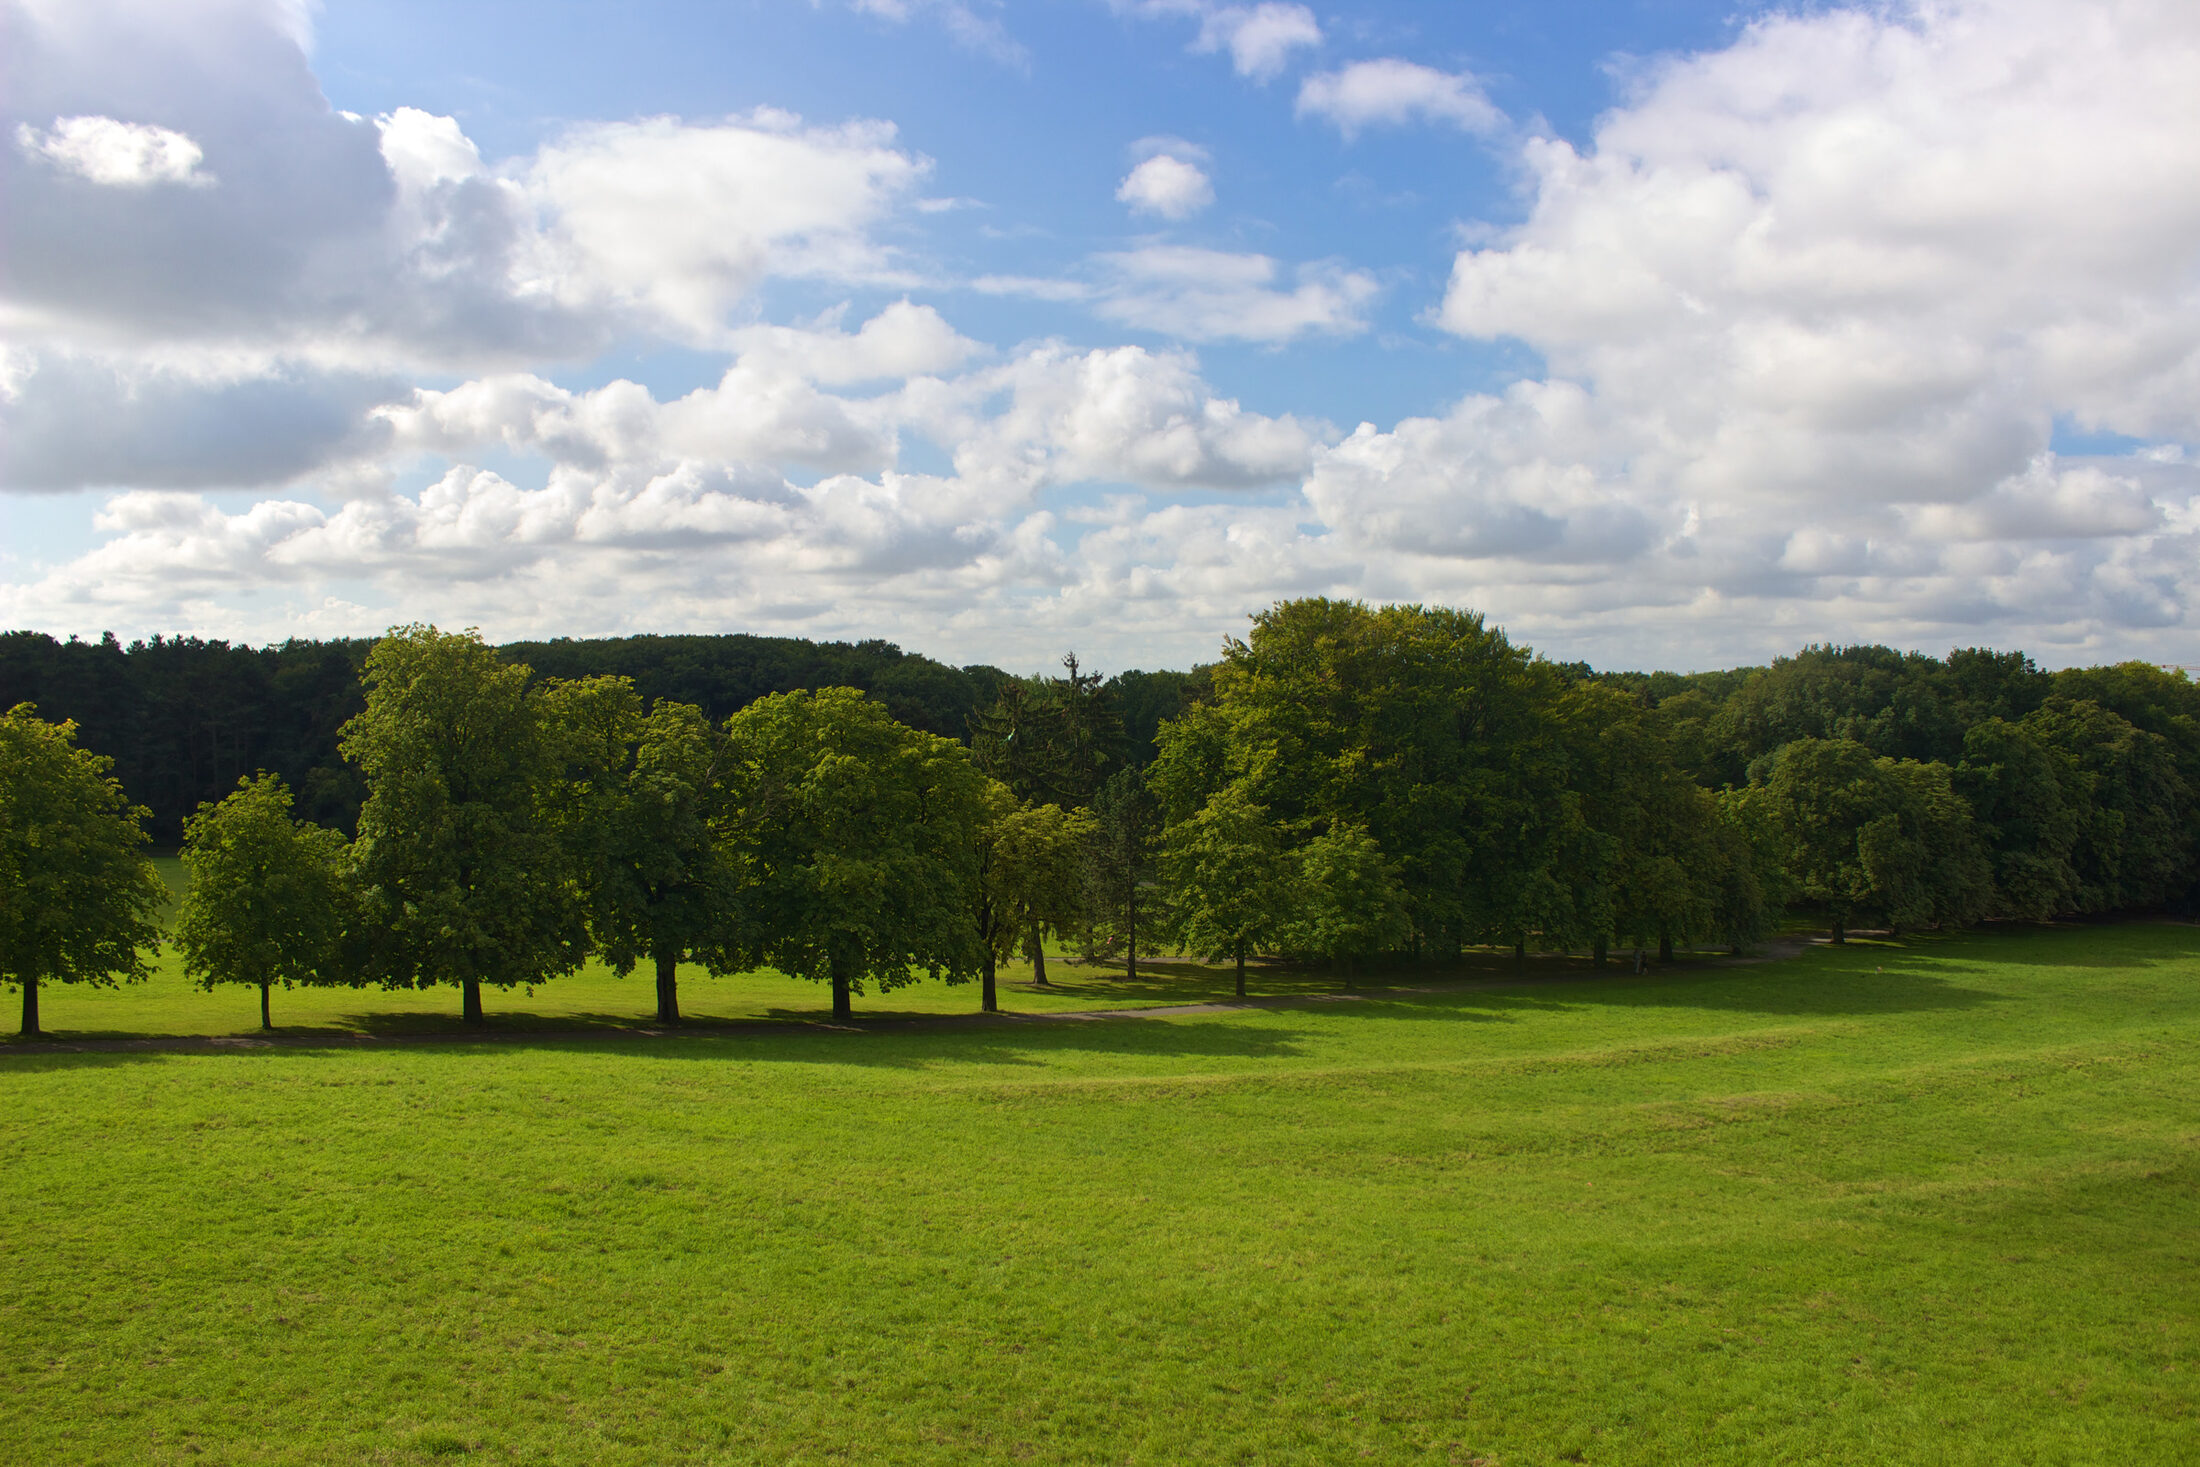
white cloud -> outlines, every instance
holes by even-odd
[[[1152,214],[1173,220],[1186,219],[1210,205],[1215,198],[1211,180],[1199,164],[1167,153],[1159,153],[1134,166],[1118,188],[1115,197],[1136,212]]]
[[[927,165],[894,147],[894,128],[880,122],[807,129],[792,115],[761,111],[740,119],[700,127],[668,118],[581,127],[537,154],[520,181],[524,196],[545,223],[540,237],[515,274],[515,290],[539,286],[578,306],[607,301],[648,312],[669,332],[703,342],[720,339],[724,314],[766,274],[892,284],[907,279],[870,235],[871,228],[910,194]]]
[[[909,420],[953,451],[957,474],[976,481],[1037,487],[1099,481],[1159,488],[1192,487],[1236,489],[1295,482],[1305,471],[1322,425],[1246,412],[1236,400],[1218,398],[1198,374],[1196,361],[1185,352],[1153,353],[1134,346],[1079,352],[1052,343],[1028,351],[1002,367],[912,398]],[[1007,407],[989,415],[979,406],[1006,391]]]
[[[173,129],[94,115],[56,118],[50,129],[40,130],[24,122],[15,129],[19,148],[62,172],[108,187],[142,188],[160,184],[206,187],[216,182],[212,175],[198,170],[205,153],[193,139]]]
[[[1228,50],[1237,74],[1266,82],[1284,70],[1294,50],[1319,47],[1324,37],[1312,11],[1305,4],[1265,2],[1253,6],[1228,5],[1205,8],[1201,16],[1201,29],[1192,49],[1201,52]]]
[[[1236,74],[1264,83],[1281,73],[1297,50],[1318,47],[1325,37],[1312,10],[1303,4],[1271,0],[1251,5],[1219,3],[1215,0],[1109,0],[1112,7],[1120,13],[1151,19],[1190,19],[1199,22],[1199,29],[1189,48],[1194,54],[1230,53]]]
[[[1104,319],[1193,341],[1241,340],[1279,343],[1310,334],[1351,335],[1367,329],[1363,313],[1380,289],[1371,275],[1327,261],[1300,265],[1287,277],[1278,262],[1267,255],[1156,245],[1096,257],[1107,277],[1093,309]]]
[[[815,635],[892,635],[913,647],[1037,666],[1065,641],[1124,662],[1185,662],[1273,597],[1319,592],[1476,605],[1545,650],[1609,663],[1721,664],[1827,637],[2026,645],[2051,662],[2139,654],[2183,661],[2200,618],[2200,226],[2200,14],[2188,6],[1953,0],[1918,9],[1770,15],[1719,51],[1662,62],[1577,146],[1546,137],[1520,144],[1523,221],[1459,252],[1435,324],[1466,337],[1517,337],[1545,363],[1537,378],[1470,395],[1446,410],[1344,435],[1218,391],[1188,353],[1088,341],[991,350],[914,297],[780,325],[750,317],[775,277],[900,290],[907,264],[889,245],[927,165],[881,124],[813,128],[776,114],[583,126],[530,155],[486,160],[454,121],[403,108],[374,123],[326,111],[294,39],[242,4],[193,13],[214,40],[191,50],[161,7],[133,12],[148,53],[190,60],[133,73],[129,108],[87,83],[69,6],[43,10],[0,113],[0,138],[70,117],[126,117],[191,138],[220,187],[93,187],[23,147],[0,149],[13,235],[0,286],[0,431],[10,483],[55,489],[114,484],[95,550],[0,584],[0,624],[255,636],[365,631],[420,615],[501,635],[740,627]],[[1069,279],[983,278],[976,288],[1079,304],[1101,319],[1190,341],[1288,342],[1364,330],[1377,282],[1343,264],[1152,245],[1089,258]],[[574,391],[552,366],[618,338],[693,342],[727,354],[715,382],[662,400],[632,381]],[[1464,78],[1352,92],[1310,110],[1347,128],[1418,119],[1493,128]],[[2149,443],[2127,457],[2051,453],[2057,421]],[[253,506],[169,491],[296,484]]]
[[[1350,139],[1371,125],[1400,126],[1414,121],[1445,122],[1469,132],[1490,133],[1504,126],[1504,114],[1491,103],[1474,77],[1463,73],[1449,73],[1401,59],[1386,58],[1352,63],[1340,70],[1307,77],[1295,102],[1298,115],[1325,117]]]
[[[12,88],[0,98],[0,188],[10,200],[10,254],[0,281],[0,324],[15,343],[162,349],[185,345],[360,367],[447,371],[585,358],[635,333],[717,345],[734,310],[767,275],[877,285],[911,278],[880,233],[908,206],[929,166],[877,121],[817,126],[769,109],[728,118],[580,124],[527,156],[486,161],[455,121],[403,106],[374,121],[330,109],[299,45],[295,7],[226,0],[170,5],[112,1],[8,11]],[[113,98],[125,94],[133,109],[116,121]]]

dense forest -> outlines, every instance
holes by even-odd
[[[223,798],[241,778],[263,770],[279,775],[295,791],[300,816],[352,832],[365,789],[338,751],[339,730],[365,706],[360,674],[371,640],[293,640],[263,648],[181,636],[122,643],[110,634],[95,643],[18,630],[0,635],[0,710],[31,702],[45,719],[76,721],[82,746],[115,760],[114,773],[133,799],[149,808],[154,843],[174,847],[198,804]],[[973,713],[991,704],[1010,675],[988,665],[954,668],[883,642],[825,643],[734,634],[711,636],[662,636],[514,643],[497,651],[547,677],[626,676],[649,702],[667,699],[700,707],[714,723],[769,693],[837,686],[863,689],[911,728],[966,739]],[[1188,674],[1128,672],[1110,680],[1137,753],[1150,753],[1158,722],[1177,713]]]

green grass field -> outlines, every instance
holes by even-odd
[[[1504,988],[1462,986],[1214,1015],[866,1033],[804,1027],[662,1038],[589,1031],[490,1042],[203,1053],[0,1053],[0,1459],[12,1462],[699,1462],[2184,1463],[2200,1455],[2200,930],[2141,924],[1815,949],[1780,963]],[[249,1030],[250,997],[189,995],[180,982],[49,1004],[56,1028],[173,1029],[176,1004],[227,1004]],[[639,977],[616,989],[629,1016],[648,1005]]]

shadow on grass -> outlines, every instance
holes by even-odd
[[[1474,952],[1456,961],[1392,966],[1357,974],[1357,993],[1341,994],[1343,974],[1329,968],[1267,962],[1250,973],[1249,997],[1286,1011],[1323,998],[1322,1012],[1361,1021],[1511,1022],[1526,1015],[1588,1007],[1682,1009],[1791,1016],[1849,1016],[1967,1010],[2010,998],[1977,981],[2001,965],[2135,969],[2200,958],[2200,927],[2166,922],[1996,928],[1955,935],[1919,934],[1810,947],[1796,956],[1740,965],[1704,954],[1636,975],[1577,956],[1541,953],[1518,965],[1510,953]],[[818,1059],[887,1066],[930,1064],[946,1045],[963,1061],[1021,1065],[1048,1051],[1251,1056],[1292,1054],[1296,1032],[1265,1025],[1191,1023],[1159,1017],[1078,1018],[1079,1010],[1029,1011],[1000,1023],[976,1014],[974,988],[970,1012],[895,1009],[891,992],[860,999],[854,1025],[833,1026],[821,991],[819,1008],[774,1007],[753,1018],[697,1018],[675,1030],[660,1030],[648,1013],[498,1008],[492,994],[490,1021],[481,1031],[462,1027],[455,1013],[357,1009],[325,1025],[278,1029],[274,1047],[291,1052],[348,1048],[383,1039],[452,1045],[589,1047],[695,1056]],[[1080,967],[1046,990],[1018,980],[1001,983],[1004,1008],[1041,993],[1091,1009],[1233,1003],[1230,970],[1169,959],[1142,963],[1139,978]],[[144,1043],[147,1048],[73,1053],[10,1038],[0,1042],[9,1070],[74,1059],[144,1057],[186,1052],[265,1052],[250,1035],[202,1042],[124,1031],[68,1031],[57,1043]]]
[[[85,1050],[27,1044],[8,1050],[0,1075],[170,1060],[213,1053],[245,1060],[273,1056],[328,1059],[349,1053],[386,1054],[398,1049],[471,1058],[484,1054],[540,1052],[723,1062],[797,1063],[916,1070],[943,1063],[1044,1067],[1046,1055],[1069,1053],[1239,1059],[1289,1058],[1303,1053],[1306,1031],[1286,1027],[1182,1023],[1133,1017],[1027,1026],[920,1027],[892,1025],[832,1027],[808,1024],[695,1026],[653,1033],[594,1028],[552,1029],[526,1026],[516,1014],[509,1028],[493,1024],[483,1030],[398,1036],[395,1044],[339,1033],[285,1035],[273,1044],[149,1039],[141,1048]]]

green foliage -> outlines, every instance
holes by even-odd
[[[2084,892],[2072,859],[2096,785],[2068,754],[2037,737],[2037,725],[1991,717],[1975,724],[1965,731],[1963,758],[1954,771],[1956,785],[1967,801],[1993,869],[1996,911],[2011,916],[2041,921],[2080,908]]]
[[[1224,783],[1239,781],[1294,840],[1339,823],[1363,825],[1397,869],[1415,931],[1441,946],[1514,933],[1570,899],[1559,871],[1582,827],[1564,792],[1565,765],[1549,713],[1562,679],[1473,614],[1446,609],[1312,599],[1278,604],[1259,614],[1247,639],[1229,643],[1215,672],[1212,705],[1193,711],[1188,732],[1163,734],[1154,782],[1171,820],[1183,819]]]
[[[1052,805],[1020,805],[998,781],[989,782],[985,819],[979,833],[979,934],[988,954],[988,968],[1011,957],[1019,944],[1038,954],[1046,931],[1065,933],[1080,928],[1084,917],[1086,860],[1099,828],[1091,813]]]
[[[656,972],[659,1020],[679,1022],[676,966],[689,961],[717,975],[740,969],[746,950],[742,870],[729,843],[740,816],[731,785],[732,761],[725,734],[692,705],[660,700],[645,717],[630,681],[602,676],[571,682],[550,682],[536,696],[537,713],[563,750],[564,777],[553,787],[558,825],[587,901],[590,931],[597,951],[622,976],[646,959]]]
[[[2025,719],[2021,727],[2075,769],[2086,800],[2077,818],[2079,829],[2069,856],[2077,885],[2078,910],[2093,911],[2145,907],[2177,900],[2190,892],[2195,875],[2193,786],[2171,737],[2148,731],[2092,699],[2073,699],[2057,694]],[[2174,734],[2180,732],[2176,719],[2154,718]]]
[[[960,980],[979,973],[984,953],[971,917],[976,904],[978,832],[987,814],[987,784],[960,745],[897,723],[884,707],[850,688],[764,697],[730,718],[727,725],[737,798],[745,812],[738,845],[751,876],[749,895],[755,956],[792,976],[833,983],[836,1013],[847,1014],[849,995],[910,983],[919,970]]]
[[[349,908],[346,841],[340,832],[292,819],[292,792],[274,775],[246,779],[219,804],[205,806],[187,823],[182,862],[190,877],[173,934],[191,978],[207,990],[224,983],[252,985],[261,989],[263,1026],[272,1026],[266,1005],[269,987],[346,981],[342,960]]]
[[[105,985],[146,976],[146,950],[160,940],[155,918],[167,902],[167,890],[145,858],[144,809],[130,804],[119,783],[110,776],[111,760],[75,745],[75,724],[45,722],[25,703],[0,716],[0,980],[17,985],[22,992],[22,1033],[40,1033],[38,990],[46,982]]]
[[[994,704],[970,719],[970,750],[980,770],[1007,786],[1020,801],[1088,807],[1110,771],[1121,764],[1127,741],[1111,687],[1094,674],[1084,673],[1076,656],[1064,657],[1065,677],[1017,679],[1004,683]]]
[[[479,987],[530,985],[575,968],[587,953],[586,912],[556,820],[558,762],[575,735],[546,725],[536,701],[525,694],[530,669],[503,661],[473,633],[448,634],[417,624],[393,631],[373,648],[365,663],[366,707],[344,730],[342,748],[363,774],[368,791],[354,848],[367,972],[389,986],[459,985],[469,1019],[480,1017]]]
[[[1238,785],[1217,790],[1197,813],[1168,827],[1162,838],[1159,873],[1172,939],[1200,958],[1234,961],[1242,996],[1245,957],[1276,939],[1293,913],[1296,869],[1265,809],[1252,801]]]
[[[1404,946],[1412,932],[1404,891],[1390,862],[1364,827],[1342,822],[1305,843],[1295,854],[1296,878],[1289,890],[1293,907],[1281,933],[1284,946],[1289,950],[1337,962],[1349,973],[1355,962]]]
[[[1836,934],[1862,916],[1902,926],[1961,924],[1991,908],[1993,874],[1979,845],[1969,811],[1946,765],[1878,757],[1852,740],[1801,739],[1780,750],[1751,800],[1790,841],[1790,868],[1802,896],[1825,905],[1836,925]]]
[[[1135,977],[1141,922],[1160,915],[1152,911],[1155,843],[1161,832],[1160,814],[1141,770],[1128,767],[1117,771],[1097,792],[1092,803],[1086,890],[1086,915],[1102,952],[1124,952],[1131,976]]]

